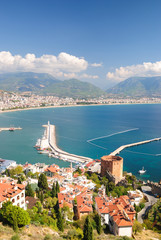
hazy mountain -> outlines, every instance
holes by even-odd
[[[156,76],[158,77],[137,77],[129,78],[119,83],[106,91],[109,94],[114,94],[125,96],[139,97],[146,96],[161,96],[161,76]]]
[[[0,89],[7,91],[23,92],[30,91],[37,94],[51,95],[55,95],[61,97],[73,97],[77,98],[77,97],[81,98],[88,97],[98,97],[104,94],[105,95],[106,93],[97,87],[93,85],[90,83],[80,81],[76,79],[73,79],[61,81],[48,74],[40,73],[24,72],[22,73],[16,73],[0,74]]]
[[[80,81],[76,79],[69,79],[71,80],[67,80],[56,83],[42,90],[42,93],[46,93],[50,95],[51,94],[63,97],[69,96],[68,97],[80,98],[91,97],[98,97],[104,95],[106,95],[106,92],[97,87],[90,83]]]
[[[35,92],[54,83],[60,82],[52,76],[48,74],[40,73],[24,72],[22,73],[16,73],[0,74],[0,89],[8,91],[33,91]]]

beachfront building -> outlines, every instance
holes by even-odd
[[[14,181],[10,182],[6,182],[5,180],[1,180],[0,185],[0,208],[2,207],[3,203],[7,201],[11,201],[13,205],[18,206],[26,210],[25,197],[25,186],[22,184],[16,184]]]

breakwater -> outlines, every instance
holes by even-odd
[[[125,145],[123,145],[118,148],[113,152],[109,155],[114,156],[118,154],[123,150],[127,148],[140,145],[149,143],[154,141],[158,141],[161,140],[161,138],[156,138],[148,140],[138,142]]]
[[[11,128],[0,128],[0,131],[8,131],[21,130],[23,128],[17,127],[18,128],[14,127],[9,127]]]
[[[93,159],[91,158],[86,157],[73,154],[69,153],[64,151],[59,148],[58,147],[56,143],[56,134],[55,125],[51,125],[49,122],[48,125],[44,125],[42,126],[46,128],[46,137],[48,140],[49,147],[51,148],[53,154],[60,159],[67,161],[78,162],[84,163],[87,162],[93,161]]]

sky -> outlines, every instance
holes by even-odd
[[[140,76],[144,77],[153,76],[161,76],[161,0],[0,0],[0,73],[13,72],[27,72],[27,71],[48,73],[61,80],[72,78],[76,78],[81,80],[90,82],[104,89],[106,89],[113,85],[130,77]]]

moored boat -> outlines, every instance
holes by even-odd
[[[146,171],[143,166],[142,169],[138,171],[140,175],[141,174],[144,174]]]

